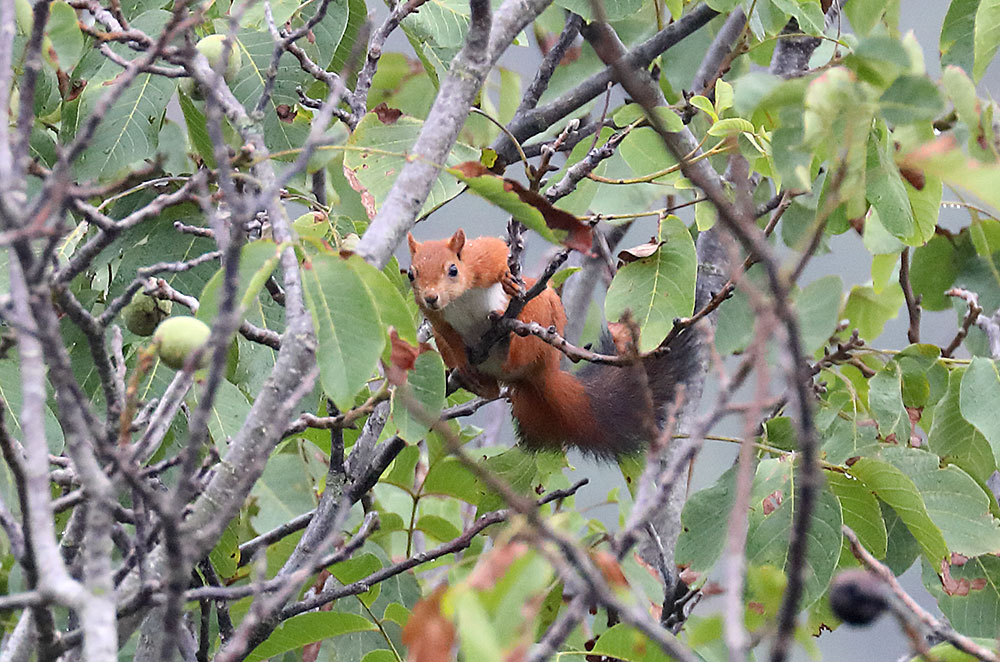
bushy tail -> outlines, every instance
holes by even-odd
[[[511,385],[511,401],[521,443],[531,449],[558,449],[573,445],[590,454],[607,459],[638,452],[657,435],[666,413],[676,396],[677,386],[698,364],[692,332],[684,331],[670,343],[671,352],[647,358],[639,365],[624,367],[588,364],[575,374],[562,371],[548,373],[544,381],[521,382]],[[615,353],[614,344],[609,334],[604,334],[599,352]]]

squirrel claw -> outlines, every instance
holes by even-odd
[[[513,275],[508,272],[501,279],[501,285],[505,293],[513,297],[519,296],[524,291],[520,283]]]

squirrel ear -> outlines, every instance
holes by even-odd
[[[420,246],[413,236],[409,231],[407,234],[407,238],[409,250],[411,257],[416,253]]]
[[[463,229],[459,229],[455,233],[449,240],[448,245],[451,250],[459,257],[461,257],[461,252],[465,242],[465,234]]]

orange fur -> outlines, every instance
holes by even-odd
[[[643,366],[609,369],[604,366],[588,366],[576,376],[560,368],[562,353],[536,336],[521,337],[515,334],[493,351],[501,353],[502,362],[492,368],[470,365],[466,350],[477,342],[482,329],[488,328],[490,313],[502,313],[512,293],[517,291],[507,263],[507,245],[498,238],[479,238],[467,242],[461,229],[448,239],[420,243],[408,234],[411,263],[410,275],[417,303],[431,324],[445,365],[457,371],[470,388],[483,396],[495,396],[500,382],[510,387],[510,401],[522,443],[533,449],[562,449],[572,445],[597,456],[610,457],[638,450],[656,429],[655,406],[666,398],[673,379],[658,363],[657,372],[664,380],[648,380]],[[560,299],[553,289],[548,288],[527,303],[517,319],[553,327],[562,335],[567,318]],[[505,294],[497,301],[496,285],[501,285]],[[453,325],[466,327],[464,336]],[[493,303],[500,303],[499,310],[489,310]],[[650,388],[657,391],[652,399]]]

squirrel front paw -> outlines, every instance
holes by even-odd
[[[501,285],[505,293],[512,297],[520,296],[523,292],[523,287],[519,280],[516,278],[508,271],[501,277]]]

